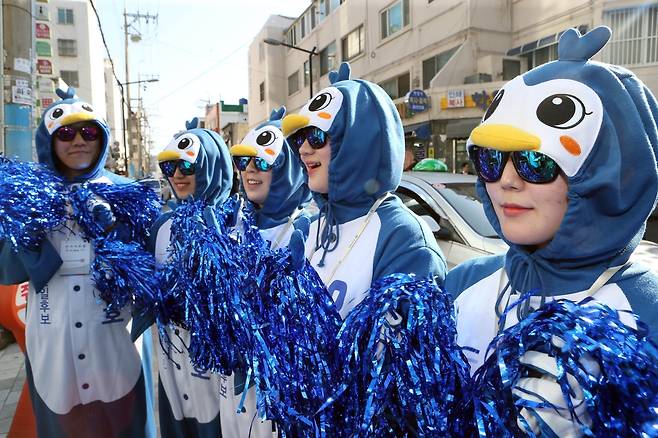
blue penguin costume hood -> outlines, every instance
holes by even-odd
[[[625,264],[641,239],[645,229],[645,222],[656,204],[658,189],[658,173],[656,159],[658,152],[657,126],[658,107],[651,93],[633,73],[623,68],[589,60],[609,41],[611,33],[607,27],[598,27],[582,37],[576,29],[567,30],[560,39],[558,47],[559,59],[534,69],[506,84],[495,97],[482,122],[471,134],[468,144],[469,150],[475,145],[507,151],[535,149],[556,160],[568,180],[568,208],[557,232],[549,244],[533,252],[524,247],[505,240],[510,246],[505,259],[505,267],[512,286],[522,292],[538,289],[542,295],[567,294],[588,289],[606,268]],[[483,181],[479,179],[477,185],[488,218],[503,240],[504,235]]]
[[[91,105],[78,99],[75,94],[75,89],[69,86],[68,90],[57,89],[56,93],[62,99],[52,104],[43,112],[42,119],[37,129],[35,141],[37,151],[38,161],[58,173],[57,162],[53,149],[53,134],[60,127],[83,121],[91,121],[100,127],[103,134],[103,138],[99,157],[95,164],[84,174],[74,178],[69,182],[81,182],[99,177],[103,172],[108,152],[108,146],[110,142],[110,132],[107,124],[101,115],[95,112]]]
[[[286,137],[307,126],[315,126],[328,133],[332,150],[329,171],[329,188],[327,196],[313,192],[313,197],[320,208],[326,210],[328,216],[333,216],[338,224],[344,223],[366,214],[375,201],[385,193],[393,191],[398,187],[402,172],[404,152],[404,135],[399,115],[391,99],[381,87],[368,81],[350,78],[350,67],[348,63],[342,63],[338,71],[329,73],[330,86],[322,90],[296,114],[287,116],[283,121],[282,129]]]
[[[186,130],[176,135],[166,147],[156,156],[159,162],[174,160],[184,160],[195,164],[195,192],[193,196],[193,200],[203,200],[205,204],[210,205],[221,204],[229,198],[233,176],[233,169],[229,151],[226,144],[218,133],[206,129],[198,128],[198,118],[194,118],[186,124]],[[175,196],[175,191],[172,185],[172,191]]]
[[[263,155],[264,159],[274,160],[272,164],[272,177],[268,196],[261,209],[255,209],[256,224],[259,229],[269,229],[286,222],[293,211],[307,205],[311,198],[310,190],[306,184],[302,164],[297,156],[293,153],[281,131],[281,121],[286,111],[285,106],[277,110],[273,110],[269,120],[255,128],[247,134],[241,144],[235,145],[231,148],[231,154],[235,156],[258,156]],[[280,150],[274,154],[263,152],[265,148],[259,144],[266,140],[269,147],[280,141]]]

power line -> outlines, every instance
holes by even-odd
[[[133,113],[130,107],[126,102],[124,98],[123,85],[116,75],[115,66],[106,41],[101,22],[98,12],[94,4],[93,0],[89,0],[91,6],[96,16],[99,29],[106,52],[110,62],[111,66],[112,73],[118,85],[121,90],[121,96],[122,104],[126,106],[131,114]]]

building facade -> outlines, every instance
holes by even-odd
[[[596,59],[626,66],[634,71],[655,94],[658,90],[658,3],[627,0],[358,0],[313,0],[303,14],[293,19],[273,15],[249,47],[250,127],[262,122],[272,109],[284,105],[291,111],[298,110],[309,98],[311,85],[315,93],[329,84],[327,73],[344,61],[350,61],[353,75],[380,84],[394,100],[402,118],[407,145],[418,159],[429,157],[441,158],[454,172],[466,159],[466,139],[497,91],[506,81],[540,64],[557,59],[557,42],[562,32],[571,27],[577,27],[583,32],[603,23],[613,29],[613,39]],[[279,45],[271,45],[273,39],[315,53],[310,64],[308,53]]]

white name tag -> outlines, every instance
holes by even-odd
[[[60,256],[63,262],[60,271],[60,275],[84,275],[89,274],[91,257],[91,243],[78,236],[72,235],[62,241],[60,249]]]

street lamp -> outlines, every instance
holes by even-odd
[[[130,106],[130,102],[126,100],[124,92],[124,85],[136,84],[141,83],[151,83],[160,81],[156,78],[150,78],[152,79],[134,81],[124,82],[125,83],[118,82],[121,92],[123,102],[121,106],[122,118],[122,125],[124,149],[124,163],[125,171],[128,172],[128,147],[126,135],[127,128],[126,123],[125,111],[125,107],[127,104],[131,117],[133,113]]]
[[[276,46],[280,45],[306,53],[309,55],[309,76],[310,94],[310,98],[314,97],[313,96],[313,76],[312,59],[313,55],[318,55],[315,45],[310,51],[275,39],[269,38],[262,40],[267,44]]]

